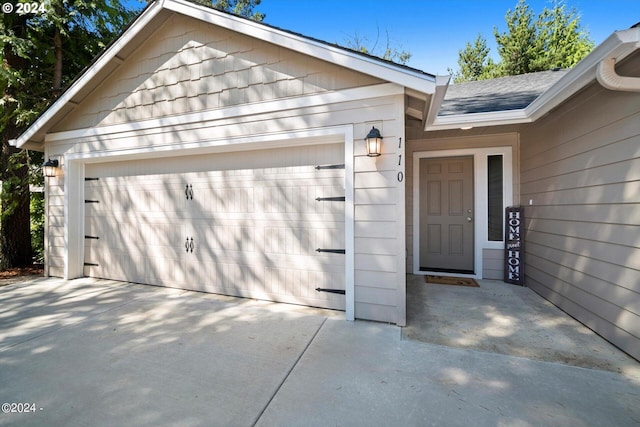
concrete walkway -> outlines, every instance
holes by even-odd
[[[40,279],[0,288],[0,403],[34,403],[35,413],[0,413],[0,425],[41,426],[249,426],[322,425],[367,426],[409,425],[422,426],[599,426],[604,425],[631,426],[640,424],[640,378],[607,371],[403,340],[397,326],[361,321],[345,322],[342,313],[116,282],[87,279],[74,280]]]
[[[407,280],[407,327],[403,328],[403,337],[446,346],[529,358],[640,376],[640,363],[606,341],[589,329],[537,294],[529,288],[507,284],[501,281],[479,280],[479,287],[454,286],[425,283],[424,276],[408,275]]]

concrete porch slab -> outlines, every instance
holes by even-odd
[[[403,338],[464,349],[470,349],[560,363],[587,368],[601,369],[640,377],[640,364],[549,302],[528,288],[507,284],[500,281],[478,280],[480,287],[471,287],[431,284],[425,284],[424,276],[407,275],[407,327],[403,328]]]

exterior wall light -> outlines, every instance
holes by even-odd
[[[56,159],[48,159],[42,166],[43,175],[46,177],[55,177],[57,174],[58,167],[60,162]]]
[[[381,155],[381,146],[383,137],[378,129],[374,127],[372,127],[365,139],[367,154],[370,157],[377,157]]]

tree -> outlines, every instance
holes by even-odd
[[[9,146],[8,140],[18,137],[26,128],[61,92],[64,87],[110,42],[133,17],[133,13],[116,0],[77,0],[73,2],[62,0],[51,0],[44,9],[32,14],[3,13],[0,23],[0,52],[2,64],[0,71],[0,89],[2,93],[0,100],[0,123],[1,147],[0,158],[2,189],[0,196],[0,269],[30,264],[32,258],[31,249],[29,203],[29,185],[35,178],[34,174],[42,156]]]
[[[254,8],[260,5],[261,0],[191,0],[197,3],[207,6],[211,6],[216,9],[217,9],[240,16],[251,19],[258,22],[262,22],[266,16],[264,13],[254,11]]]
[[[498,47],[498,51],[501,59],[500,66],[504,75],[515,75],[528,73],[534,71],[531,66],[532,59],[538,57],[540,44],[536,41],[537,35],[536,28],[533,20],[534,16],[532,11],[524,0],[520,0],[514,10],[508,10],[505,17],[508,32],[500,33],[494,27],[494,34]]]
[[[545,7],[540,15],[536,16],[528,5],[525,0],[519,0],[514,10],[508,10],[505,16],[507,28],[506,32],[499,32],[495,26],[493,31],[500,59],[498,63],[491,60],[485,39],[480,35],[474,44],[468,43],[464,49],[459,51],[458,62],[460,69],[454,76],[456,82],[476,80],[541,71],[557,68],[570,68],[586,56],[594,47],[594,43],[589,38],[587,31],[581,27],[579,14],[575,8],[568,8],[563,1],[554,1],[552,9]]]
[[[569,68],[573,66],[588,54],[595,46],[594,42],[590,40],[587,32],[580,26],[580,15],[575,8],[567,8],[566,3],[560,2],[552,9],[545,8],[539,17],[537,24],[538,32],[536,52],[538,57],[532,59],[531,68],[538,70],[546,70],[556,68]]]
[[[459,51],[459,60],[458,58],[459,71],[455,72],[449,71],[453,76],[456,83],[465,81],[480,80],[491,78],[498,74],[498,66],[489,56],[490,49],[487,46],[486,40],[480,33],[473,44],[468,41],[464,49]]]
[[[388,30],[385,31],[386,36],[384,48],[380,48],[378,44],[380,40],[380,29],[378,26],[375,41],[371,44],[366,36],[361,36],[357,33],[356,33],[345,41],[345,46],[350,49],[386,60],[405,65],[413,55],[410,52],[399,49],[402,47],[395,47],[391,41]]]

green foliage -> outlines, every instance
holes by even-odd
[[[530,65],[532,58],[536,58],[539,53],[539,43],[537,43],[537,32],[534,23],[534,14],[524,0],[520,0],[514,10],[508,10],[505,17],[508,32],[500,33],[497,28],[494,28],[494,36],[498,46],[498,50],[501,59],[500,66],[504,75],[515,75],[528,73],[533,71]]]
[[[255,7],[259,6],[262,0],[214,0],[213,3],[209,0],[196,0],[196,2],[206,5],[213,5],[214,8],[248,18],[258,22],[262,22],[266,15],[260,12],[254,11]]]
[[[531,67],[536,70],[542,70],[556,68],[570,68],[591,52],[595,46],[594,42],[590,40],[587,31],[581,28],[579,12],[574,8],[567,8],[566,3],[556,3],[553,9],[545,8],[539,17],[537,23],[538,33],[536,51],[537,56],[531,60]]]
[[[507,28],[506,32],[500,32],[495,26],[493,31],[500,59],[498,64],[491,60],[485,38],[480,35],[473,44],[469,43],[459,53],[458,64],[460,68],[454,75],[454,82],[478,80],[510,75],[515,75],[558,68],[569,68],[574,66],[594,48],[594,43],[589,38],[587,31],[581,27],[579,12],[574,8],[570,8],[562,1],[555,1],[552,8],[545,7],[537,17],[525,0],[519,0],[515,8],[506,12],[505,19]]]
[[[44,219],[45,203],[44,192],[32,192],[30,199],[30,212],[31,222],[30,226],[31,234],[31,244],[32,256],[35,262],[39,263],[43,263],[44,259]]]
[[[485,38],[479,34],[473,44],[468,41],[464,49],[459,51],[459,57],[458,62],[460,70],[454,73],[450,70],[448,71],[453,74],[454,82],[473,80],[480,80],[492,78],[499,74],[499,69],[497,64],[489,56],[489,49]]]
[[[7,267],[24,263],[31,258],[23,249],[30,246],[29,221],[29,183],[41,179],[39,169],[41,158],[35,165],[29,160],[34,154],[11,147],[8,142],[21,134],[61,92],[61,88],[69,84],[87,65],[124,27],[134,15],[118,0],[51,0],[46,3],[45,12],[31,15],[3,14],[0,18],[0,132],[1,139],[0,174],[2,189],[0,196],[0,265]],[[42,215],[42,211],[33,205],[33,214]],[[33,218],[36,225],[42,222],[42,218]]]

